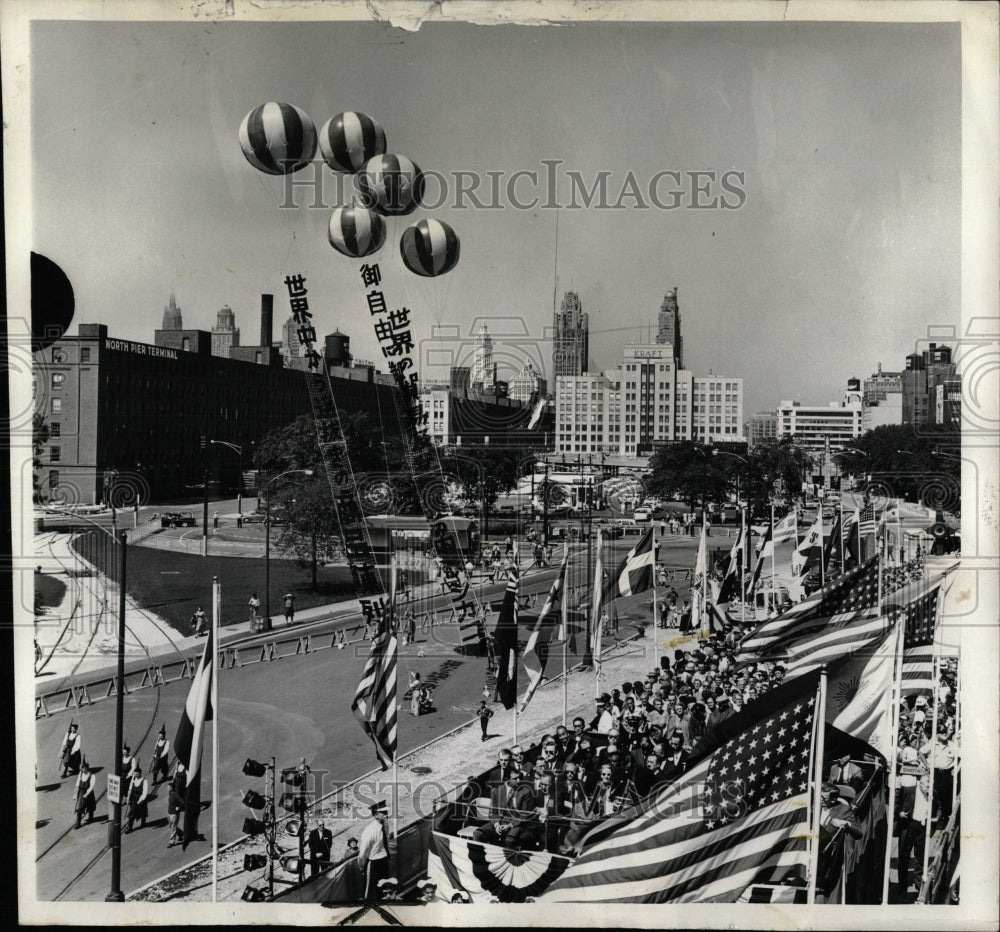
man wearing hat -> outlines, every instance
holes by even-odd
[[[386,825],[388,818],[387,804],[383,799],[370,807],[372,819],[365,827],[359,840],[359,861],[365,880],[365,901],[370,903],[378,901],[382,896],[382,889],[378,882],[389,878],[389,839]]]
[[[62,769],[62,778],[66,778],[70,774],[77,775],[80,771],[82,756],[82,745],[78,725],[71,721],[61,747],[60,758]]]
[[[154,786],[167,780],[169,768],[169,751],[170,745],[165,732],[165,725],[161,724],[157,740],[154,746],[149,770],[151,779]]]
[[[835,760],[830,770],[829,779],[830,784],[850,786],[856,793],[861,790],[864,784],[864,777],[860,767],[852,762],[849,754],[845,754]]]
[[[596,713],[589,725],[590,730],[594,731],[600,734],[610,735],[615,729],[614,724],[614,718],[609,708],[611,700],[611,696],[607,693],[603,693],[596,701]]]
[[[310,854],[310,877],[320,874],[329,865],[332,849],[332,831],[326,827],[322,818],[315,828],[311,829],[308,839],[308,843]]]
[[[86,761],[83,761],[76,781],[75,798],[75,828],[80,829],[83,815],[86,812],[88,824],[92,821],[96,807],[95,784],[95,779]]]

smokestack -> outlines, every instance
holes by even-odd
[[[260,340],[260,346],[269,348],[272,344],[273,297],[271,294],[262,294],[261,299],[261,317]]]

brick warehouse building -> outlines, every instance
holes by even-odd
[[[244,449],[242,468],[251,469],[250,449],[272,431],[312,411],[301,365],[290,368],[277,351],[256,354],[253,347],[240,347],[242,359],[212,356],[210,334],[187,330],[188,342],[176,343],[177,332],[157,331],[155,345],[110,337],[104,324],[79,324],[77,336],[65,336],[33,357],[35,412],[42,413],[51,433],[40,454],[39,492],[42,498],[93,504],[104,500],[107,483],[116,472],[121,486],[146,490],[153,501],[195,495],[204,480],[204,471],[225,490],[235,488],[240,464],[236,453],[216,444],[202,449],[202,438],[236,444]],[[394,409],[392,380],[369,366],[349,368],[333,364],[330,371],[334,395],[342,415],[366,413],[374,424]],[[480,443],[484,434],[491,443],[524,442],[529,410],[479,403],[452,406],[451,419],[465,443]],[[399,427],[387,421],[383,429],[391,432]]]

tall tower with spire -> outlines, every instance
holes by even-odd
[[[493,385],[493,352],[492,338],[488,333],[487,326],[484,322],[476,336],[471,377],[473,387],[481,389],[491,389]]]
[[[582,311],[582,305],[576,292],[569,291],[565,293],[560,309],[554,313],[553,340],[553,377],[566,376],[579,376],[588,371],[589,347],[589,325],[588,314]]]
[[[172,289],[168,304],[164,309],[162,324],[161,330],[183,330],[181,308],[177,306],[174,292]]]
[[[671,344],[673,348],[673,357],[676,361],[677,368],[683,368],[683,345],[681,333],[681,320],[677,298],[677,289],[675,285],[665,296],[660,308],[658,318],[658,330],[656,340],[657,344]]]

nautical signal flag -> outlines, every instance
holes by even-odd
[[[603,597],[603,602],[608,602],[620,596],[627,597],[653,588],[653,580],[655,556],[653,542],[653,527],[651,526],[636,545],[632,548],[621,562],[612,577],[607,583]]]
[[[395,758],[397,746],[396,723],[397,699],[397,639],[387,626],[382,626],[371,645],[369,656],[357,688],[351,708],[362,727],[374,743],[377,756],[382,769],[386,771]]]
[[[204,742],[204,724],[213,719],[214,713],[211,700],[212,690],[212,679],[215,674],[214,626],[209,628],[208,635],[200,662],[191,684],[175,737],[174,748],[178,761],[184,765],[187,777],[183,829],[182,850],[197,837],[198,818],[201,807],[201,761]]]
[[[505,710],[515,707],[517,691],[518,601],[518,578],[516,570],[512,568],[508,570],[508,582],[494,632],[494,646],[498,664],[496,679],[495,699],[503,703]]]
[[[564,596],[564,588],[568,563],[568,547],[542,609],[530,633],[523,657],[523,663],[528,676],[528,687],[521,706],[521,712],[526,707],[544,676],[551,644],[565,638],[566,632],[562,631],[562,607]]]
[[[777,879],[793,866],[808,866],[808,807],[819,674],[813,674],[790,683],[748,707],[737,732],[726,734],[700,761],[671,784],[649,795],[639,805],[604,820],[583,839],[581,854],[538,900],[548,902],[644,903],[735,902],[749,884],[771,874]]]

